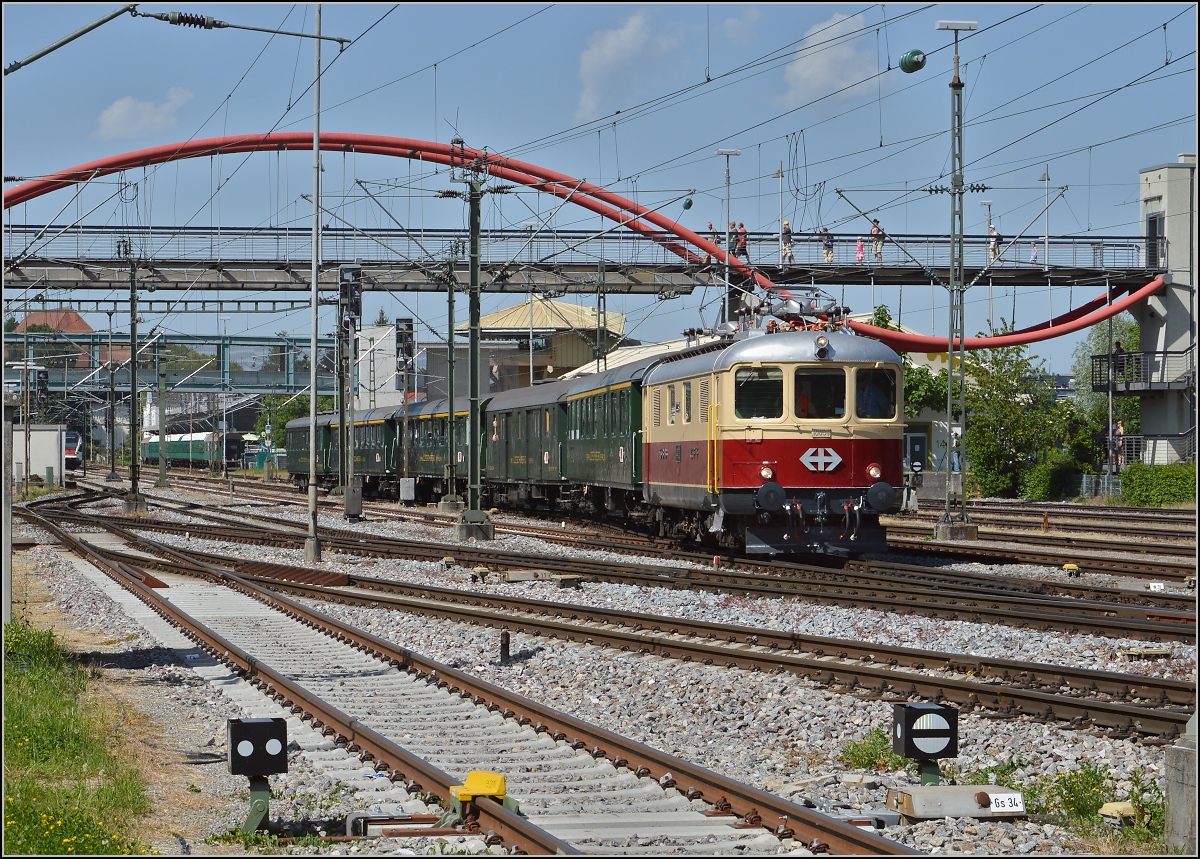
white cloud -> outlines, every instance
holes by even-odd
[[[584,121],[595,118],[602,112],[601,102],[613,95],[624,94],[623,85],[631,81],[639,68],[645,64],[647,48],[652,39],[649,24],[644,14],[638,12],[619,28],[595,32],[589,37],[587,46],[580,56],[579,71],[582,87],[576,112],[576,121]]]
[[[722,22],[721,27],[726,37],[732,42],[739,45],[751,44],[757,37],[755,26],[762,16],[758,6],[750,6],[743,11],[741,15],[727,18]]]
[[[94,137],[100,139],[119,139],[132,138],[173,129],[177,123],[176,113],[194,97],[192,92],[179,86],[168,89],[165,100],[160,103],[142,101],[130,96],[120,98],[100,113]]]
[[[851,17],[836,14],[827,20],[812,27],[805,33],[804,52],[799,58],[789,63],[784,72],[788,103],[793,105],[807,102],[836,90],[874,70],[876,61],[868,52],[860,47],[861,39],[848,40],[832,45],[823,44],[846,34],[858,31],[868,25],[862,14]]]

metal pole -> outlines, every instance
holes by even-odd
[[[779,260],[781,269],[784,263],[784,245],[782,229],[783,221],[783,182],[784,176],[783,165],[781,161],[780,168],[775,177],[779,179],[779,218],[778,220],[780,233],[779,236]]]
[[[30,455],[30,420],[29,374],[28,326],[29,304],[27,299],[25,306],[25,328],[23,334],[23,342],[22,381],[24,397],[23,418],[24,427],[25,459],[23,479],[23,495],[27,496],[29,487]]]
[[[1049,258],[1048,243],[1049,227],[1048,222],[1049,200],[1049,184],[1050,178],[1047,162],[1043,178],[1045,181],[1045,200],[1044,223],[1044,254],[1043,267],[1045,271],[1049,271]]]
[[[337,402],[339,420],[338,425],[338,479],[339,489],[344,493],[347,486],[348,471],[347,462],[347,413],[346,394],[349,357],[349,346],[347,341],[348,307],[339,285],[339,292],[337,322]]]
[[[473,178],[469,184],[469,224],[470,228],[469,273],[470,280],[469,309],[470,322],[469,349],[470,372],[469,379],[470,412],[468,422],[468,445],[469,467],[468,506],[469,521],[480,520],[481,478],[480,433],[481,429],[480,406],[480,328],[481,322],[480,243],[482,182],[479,178]]]
[[[156,343],[155,348],[156,362],[158,374],[158,433],[159,473],[156,487],[160,488],[169,486],[166,473],[167,446],[166,429],[166,407],[165,403],[166,391],[166,368],[162,360],[161,343]]]
[[[403,478],[409,478],[409,446],[410,442],[409,413],[408,407],[409,399],[409,361],[415,361],[415,353],[412,359],[406,358],[402,374],[402,391],[403,401],[402,405],[403,415]]]
[[[723,311],[722,316],[724,321],[729,321],[734,309],[730,305],[730,268],[729,255],[732,249],[731,224],[731,180],[730,153],[726,151],[726,169],[725,173],[726,197],[726,210],[725,215],[726,231],[725,250],[726,254],[725,265],[725,296],[722,303]]]
[[[140,405],[137,378],[137,363],[138,359],[137,340],[138,300],[136,285],[136,262],[133,253],[131,240],[126,240],[130,271],[130,398],[130,477],[131,489],[125,505],[126,512],[144,512],[145,505],[140,493],[140,460],[141,456]]]
[[[318,536],[317,499],[317,390],[318,338],[318,284],[321,250],[320,213],[321,191],[320,168],[320,105],[321,41],[318,37],[315,42],[313,166],[313,210],[312,233],[310,366],[310,410],[308,501],[309,530],[305,543],[305,562],[321,561],[321,548]],[[315,13],[315,32],[319,37],[321,30],[322,5],[317,3]]]
[[[1117,457],[1116,456],[1113,426],[1113,401],[1115,385],[1115,374],[1113,350],[1113,319],[1110,315],[1108,322],[1108,358],[1107,362],[1108,416],[1107,436],[1109,488],[1107,492],[1111,493],[1112,477],[1116,470]],[[1106,281],[1106,292],[1108,292],[1108,303],[1111,304],[1112,296]]]
[[[494,539],[494,529],[487,514],[481,510],[482,482],[482,432],[480,384],[481,294],[480,272],[481,240],[481,205],[483,182],[477,175],[465,180],[468,187],[470,240],[469,251],[469,393],[470,403],[467,423],[468,473],[467,505],[460,518],[455,533],[457,539]]]
[[[107,313],[109,317],[109,337],[107,361],[109,384],[108,432],[110,471],[105,480],[111,482],[120,480],[115,468],[115,408],[116,404],[115,391],[115,376],[116,364],[113,358],[113,345],[112,340],[113,328],[112,319],[115,311],[110,309]]]
[[[949,289],[948,376],[947,405],[947,453],[950,459],[947,475],[945,512],[939,523],[948,527],[956,521],[965,526],[969,521],[965,506],[965,475],[962,460],[966,417],[965,394],[965,299],[963,247],[963,130],[962,83],[959,72],[958,34],[961,29],[975,29],[975,24],[966,22],[939,22],[939,28],[953,30],[955,42],[954,55],[954,75],[951,84],[952,175],[951,186],[951,249]],[[958,412],[959,468],[957,481],[954,470],[955,412]],[[943,536],[954,540],[954,531]]]
[[[228,375],[231,371],[227,330],[228,317],[219,317],[223,329],[221,346],[222,358],[221,374],[222,378],[222,388],[221,392],[222,400],[221,452],[222,474],[223,480],[228,478],[227,460],[228,408],[228,396],[227,383]]]
[[[455,280],[453,274],[454,259],[452,257],[450,276],[448,280],[448,326],[447,349],[447,399],[446,484],[444,500],[454,503],[461,501],[456,492],[455,433],[455,300]]]
[[[347,419],[343,434],[345,439],[346,487],[344,510],[346,518],[356,519],[361,516],[361,493],[357,497],[357,511],[350,506],[349,499],[354,498],[354,425],[355,415],[354,398],[355,394],[354,375],[357,365],[353,357],[357,350],[356,336],[357,330],[357,320],[351,312],[351,304],[346,307],[344,335],[345,339],[346,368],[345,375],[346,387]],[[350,286],[349,301],[354,302],[354,292],[359,289],[359,284],[356,280]]]
[[[980,205],[987,206],[987,249],[988,265],[992,265],[992,239],[991,235],[992,221],[992,200],[980,201]],[[993,316],[993,288],[990,276],[989,278],[988,297],[988,318],[989,332],[994,331]]]

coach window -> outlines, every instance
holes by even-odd
[[[846,385],[844,372],[840,370],[821,370],[801,368],[795,371],[794,408],[796,417],[803,418],[830,419],[843,418],[846,412]]]
[[[896,416],[896,380],[895,371],[880,369],[859,369],[856,374],[856,413],[859,418],[876,419],[890,419]]]
[[[692,418],[692,383],[688,382],[683,384],[683,422],[686,424],[691,422]]]
[[[676,414],[678,407],[675,385],[668,385],[668,423],[672,425],[676,423]]]
[[[775,367],[739,368],[735,374],[734,408],[736,417],[740,419],[763,418],[780,418],[783,413],[783,370]]]

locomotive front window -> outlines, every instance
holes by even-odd
[[[734,402],[735,416],[740,419],[759,418],[777,418],[783,415],[783,372],[781,368],[767,367],[765,368],[744,368],[736,370]]]
[[[795,371],[794,409],[796,417],[811,419],[835,419],[843,417],[846,412],[846,384],[844,372],[840,370],[823,370],[800,368]]]
[[[894,370],[859,370],[856,375],[856,413],[858,417],[872,419],[890,419],[896,416],[896,378]]]

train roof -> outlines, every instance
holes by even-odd
[[[425,418],[448,415],[449,401],[443,397],[436,399],[410,405],[408,412],[409,418]],[[455,397],[455,416],[469,414],[470,408],[470,396]],[[481,409],[486,409],[490,397],[480,396],[480,403]],[[393,416],[397,418],[403,418],[403,410],[393,406]]]
[[[191,441],[195,442],[206,441],[215,436],[220,436],[223,432],[219,430],[211,430],[203,432],[167,434],[166,439],[167,443],[178,442],[186,442]],[[243,434],[231,430],[226,433],[227,437],[236,439],[243,438]],[[158,442],[158,435],[147,435],[145,441]]]
[[[786,331],[768,335],[764,333],[734,340],[719,349],[707,351],[702,348],[694,355],[665,360],[646,374],[645,382],[659,383],[706,373],[720,372],[740,363],[802,361],[817,361],[817,337],[828,339],[828,357],[824,361],[836,364],[855,362],[872,363],[879,362],[900,363],[899,355],[880,341],[839,331]]]
[[[603,372],[575,379],[568,392],[568,398],[608,388],[627,385],[641,380],[651,367],[662,360],[664,356],[660,353],[646,356]]]
[[[571,380],[560,379],[541,383],[532,386],[513,389],[491,395],[488,411],[505,411],[511,409],[544,406],[561,402],[565,397],[572,384]]]

